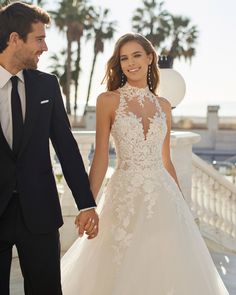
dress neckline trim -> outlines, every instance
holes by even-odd
[[[127,81],[126,83],[123,87],[119,88],[119,90],[122,96],[127,98],[129,101],[135,99],[137,99],[138,103],[143,107],[144,105],[145,99],[149,99],[152,103],[153,102],[157,103],[157,99],[155,95],[151,92],[148,86],[148,84],[145,88],[141,88],[133,86],[131,86]]]

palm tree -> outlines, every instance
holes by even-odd
[[[0,0],[0,8],[10,3],[12,1],[8,0]]]
[[[38,0],[36,1],[37,5],[41,5],[41,6],[45,5],[45,1],[41,0]]]
[[[81,69],[80,65],[81,57],[81,41],[84,31],[87,32],[91,31],[92,27],[93,29],[94,22],[97,16],[95,10],[93,6],[88,6],[90,7],[84,7],[84,9],[81,9],[80,14],[80,20],[83,24],[83,32],[81,36],[77,40],[77,54],[75,62],[74,78],[75,86],[74,108],[74,112],[76,115],[77,108],[78,88],[79,77],[80,75]]]
[[[67,77],[66,81],[67,85],[66,90],[66,105],[67,113],[71,115],[70,98],[71,75],[72,53],[72,44],[74,41],[79,42],[83,34],[84,26],[88,17],[89,19],[90,17],[87,12],[86,0],[62,0],[59,4],[59,9],[56,11],[51,11],[51,14],[54,19],[56,25],[61,32],[66,32],[67,42],[67,52],[66,75]]]
[[[184,57],[187,61],[189,58],[190,62],[192,58],[195,54],[195,50],[194,46],[198,37],[198,31],[196,27],[196,26],[190,24],[190,19],[182,17],[183,16],[172,16],[171,18],[170,35],[169,40],[166,40],[168,44],[166,44],[163,48],[161,53],[164,55],[173,57],[174,58],[179,58]]]
[[[30,2],[37,5],[42,6],[46,4],[46,1],[42,0],[34,0],[30,1]]]
[[[50,72],[55,75],[59,78],[59,82],[62,89],[63,94],[66,95],[67,91],[66,90],[67,84],[66,65],[66,50],[63,50],[58,53],[55,53],[50,56],[50,58],[52,62],[50,66],[49,67]],[[74,71],[71,71],[71,78],[74,83],[76,82],[77,76],[76,70],[72,70]]]
[[[35,4],[42,6],[46,4],[47,3],[43,0],[33,0],[31,1],[25,1],[23,2]],[[0,6],[3,6],[8,4],[12,2],[16,2],[19,0],[0,0]]]
[[[170,18],[171,17],[168,11],[163,8],[164,4],[164,1],[159,2],[155,0],[143,0],[144,8],[137,8],[132,19],[132,30],[141,33],[149,39],[155,47],[159,48],[161,44],[168,36],[170,28],[169,26]]]
[[[66,80],[66,56],[65,58],[66,52],[67,51],[63,50],[61,52],[52,54],[50,57],[50,58],[52,62],[50,66],[49,67],[49,71],[53,74],[57,76],[62,89],[63,94],[66,95],[67,91],[66,90],[67,85]]]
[[[56,11],[51,11],[51,14],[54,20],[56,25],[59,29],[61,31],[66,32],[67,42],[67,53],[66,74],[67,77],[66,82],[66,109],[68,114],[71,114],[70,101],[70,96],[71,74],[71,67],[72,45],[72,41],[74,41],[77,29],[76,27],[75,16],[74,14],[75,10],[73,6],[73,2],[72,0],[66,1],[67,0],[62,0],[59,4],[59,9]]]
[[[141,33],[148,38],[157,49],[160,55],[167,55],[172,64],[174,58],[179,58],[183,57],[191,61],[192,58],[195,54],[195,50],[194,46],[196,43],[198,36],[198,32],[196,26],[190,24],[190,19],[180,16],[174,16],[167,11],[163,9],[164,2],[156,0],[143,0],[144,7],[136,10],[134,15],[132,19],[132,29],[137,32]]]
[[[92,32],[87,35],[88,40],[89,39],[94,39],[94,43],[93,47],[94,53],[92,64],[89,81],[85,109],[88,104],[92,84],[92,80],[97,57],[99,53],[103,53],[104,49],[104,42],[113,38],[115,30],[116,22],[112,21],[107,21],[106,19],[110,13],[109,9],[105,9],[103,10],[99,8],[93,25]]]

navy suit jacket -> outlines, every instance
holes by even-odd
[[[24,73],[26,96],[26,112],[23,136],[21,146],[17,157],[15,157],[6,140],[0,125],[0,218],[7,206],[14,190],[16,186],[19,193],[20,202],[26,225],[31,232],[36,233],[44,233],[49,232],[58,228],[63,224],[61,210],[50,158],[49,147],[50,139],[52,143],[62,167],[63,173],[67,183],[71,190],[76,203],[79,209],[96,206],[89,184],[88,177],[76,142],[71,132],[70,124],[65,110],[57,78],[53,75],[34,70],[25,70]]]

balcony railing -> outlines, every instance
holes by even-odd
[[[191,208],[194,213],[194,215],[198,217],[200,230],[205,237],[236,253],[236,186],[228,180],[212,167],[195,155],[193,153],[193,164],[192,185],[191,204]]]

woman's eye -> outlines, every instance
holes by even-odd
[[[123,61],[128,59],[126,57],[122,57],[121,59],[120,57],[120,61]]]
[[[135,54],[134,57],[140,57],[142,55],[140,54]]]

